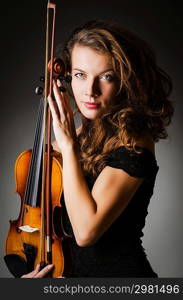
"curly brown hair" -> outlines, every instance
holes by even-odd
[[[108,153],[123,144],[128,149],[137,151],[137,140],[143,136],[150,135],[155,143],[160,139],[165,139],[168,135],[165,127],[170,124],[174,109],[172,103],[168,98],[172,90],[172,84],[171,79],[167,73],[157,66],[154,52],[146,42],[131,32],[122,28],[118,25],[100,21],[90,21],[74,30],[68,40],[64,49],[64,57],[67,72],[71,72],[71,56],[73,48],[76,44],[89,47],[97,51],[111,55],[114,70],[120,83],[117,99],[113,104],[110,110],[101,117],[94,120],[89,120],[82,115],[82,130],[78,137],[81,161],[85,172],[89,172],[96,176],[105,166]]]

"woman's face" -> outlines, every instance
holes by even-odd
[[[112,60],[111,56],[107,54],[101,53],[86,46],[75,45],[72,52],[71,63],[72,61],[72,69],[71,73],[72,77],[72,83],[71,81],[72,88],[76,103],[81,113],[88,119],[92,120],[102,115],[103,113],[107,112],[110,106],[115,99],[118,89],[118,83],[112,64]]]

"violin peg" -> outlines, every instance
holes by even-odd
[[[65,81],[65,76],[60,75],[58,78],[60,81]]]
[[[65,77],[65,81],[68,83],[70,83],[72,79],[73,78],[69,75],[66,75]]]
[[[45,78],[46,77],[42,76],[40,77],[40,81],[44,83],[45,82]]]
[[[66,88],[62,86],[58,88],[60,89],[59,90],[62,92],[66,92]]]
[[[35,93],[37,95],[42,95],[43,93],[43,88],[39,86],[37,88],[36,86]]]
[[[63,76],[61,75],[57,78],[61,81],[64,81],[68,83],[70,83],[72,78],[71,77],[70,75]]]

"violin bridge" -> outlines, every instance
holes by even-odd
[[[25,226],[20,226],[19,229],[25,232],[32,233],[36,231],[39,231],[39,229],[34,227],[32,227],[28,225],[23,225]]]

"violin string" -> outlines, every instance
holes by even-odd
[[[42,150],[43,130],[42,126],[43,116],[43,108],[44,102],[43,104],[43,99],[41,99],[40,104],[40,105],[37,128],[36,127],[35,141],[32,154],[32,160],[31,162],[32,164],[30,188],[28,202],[29,205],[34,206],[38,206],[39,188],[40,172],[41,166]]]
[[[20,225],[21,226],[23,225],[24,211],[25,204],[33,206],[32,204],[34,199],[33,198],[32,188],[36,183],[34,177],[35,164],[36,160],[36,156],[38,144],[40,145],[40,129],[42,121],[43,107],[43,101],[41,100],[39,105],[38,116],[36,124],[35,136],[33,148],[30,161],[30,165],[28,175],[25,192],[24,197],[22,210],[22,214],[20,220],[21,220]]]

